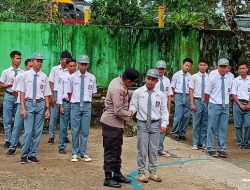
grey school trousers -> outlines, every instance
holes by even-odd
[[[157,158],[157,148],[159,144],[160,132],[160,120],[155,122],[150,123],[152,124],[148,124],[145,122],[137,120],[137,147],[138,151],[137,160],[138,170],[139,172],[145,169],[146,167],[146,162],[147,156],[149,162],[148,167],[148,171],[154,171],[156,170]]]

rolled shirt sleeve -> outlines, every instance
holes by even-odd
[[[131,102],[130,100],[129,110],[133,112],[134,115],[138,110],[138,90],[135,90],[132,95]]]
[[[49,75],[48,81],[54,83],[55,79],[55,75],[56,67],[53,67],[51,70],[51,71]]]
[[[49,83],[48,78],[46,78],[45,83],[45,85],[44,96],[48,96],[52,95]]]
[[[169,113],[167,107],[167,98],[166,100],[165,95],[162,94],[161,101],[162,102],[161,105],[161,110],[160,108],[161,114],[161,119],[162,121],[161,126],[167,128],[167,126],[169,123]]]
[[[237,85],[238,87],[237,81],[238,80],[234,79],[232,84],[232,88],[231,93],[233,95],[237,95]]]

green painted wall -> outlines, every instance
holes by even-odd
[[[155,63],[158,59],[164,59],[169,65],[169,71],[170,75],[174,72],[180,69],[183,59],[188,56],[194,60],[193,71],[197,69],[197,62],[199,58],[200,44],[200,31],[195,31],[183,32],[178,30],[158,29],[145,29],[123,28],[112,28],[92,26],[70,25],[56,25],[40,23],[12,23],[0,22],[0,59],[1,57],[0,71],[9,67],[10,63],[9,53],[13,50],[18,50],[22,52],[23,61],[31,56],[34,51],[40,52],[44,54],[46,58],[43,68],[43,71],[48,74],[51,67],[58,64],[61,51],[66,50],[70,50],[75,58],[82,54],[88,54],[91,60],[90,70],[97,78],[98,86],[106,87],[111,79],[122,73],[126,67],[134,67],[144,74],[150,68],[154,67]]]

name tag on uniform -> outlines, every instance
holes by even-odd
[[[156,101],[155,107],[159,107],[160,106],[160,102],[158,101]]]

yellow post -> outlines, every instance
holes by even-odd
[[[54,14],[58,14],[58,4],[59,3],[55,2],[53,4],[53,12]]]
[[[89,6],[86,6],[84,9],[84,24],[87,25],[89,24],[89,22],[91,15],[91,11]]]
[[[163,6],[159,6],[158,13],[158,27],[160,28],[164,28],[164,23],[165,23],[164,19],[165,11],[165,7]]]

